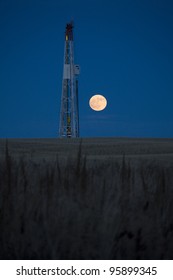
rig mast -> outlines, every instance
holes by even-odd
[[[63,72],[62,91],[61,101],[60,118],[59,132],[59,136],[65,138],[74,138],[79,137],[79,122],[78,101],[78,82],[77,77],[79,74],[80,68],[79,70],[79,65],[75,65],[74,62],[74,57],[73,34],[73,23],[71,22],[66,25],[65,37],[64,60]]]

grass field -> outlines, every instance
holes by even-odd
[[[0,259],[6,259],[173,259],[173,139],[101,138],[85,138],[78,139],[0,139]]]

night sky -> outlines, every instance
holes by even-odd
[[[59,118],[61,94],[64,47],[64,35],[66,23],[74,19],[74,31],[75,63],[80,65],[81,71],[79,78],[79,97],[80,137],[87,137],[111,136],[120,137],[173,137],[173,0],[89,0],[85,1],[73,0],[0,0],[0,137],[6,138],[13,137],[58,137]],[[108,104],[106,110],[99,112],[94,112],[88,105],[90,97],[94,94],[102,94],[107,98]]]

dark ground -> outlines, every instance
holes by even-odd
[[[86,139],[7,139],[0,139],[0,259],[173,259],[173,139],[90,138]]]

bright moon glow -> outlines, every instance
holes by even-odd
[[[104,110],[107,105],[107,101],[105,97],[101,95],[95,95],[91,97],[89,101],[89,104],[92,109],[96,111],[99,111]]]

